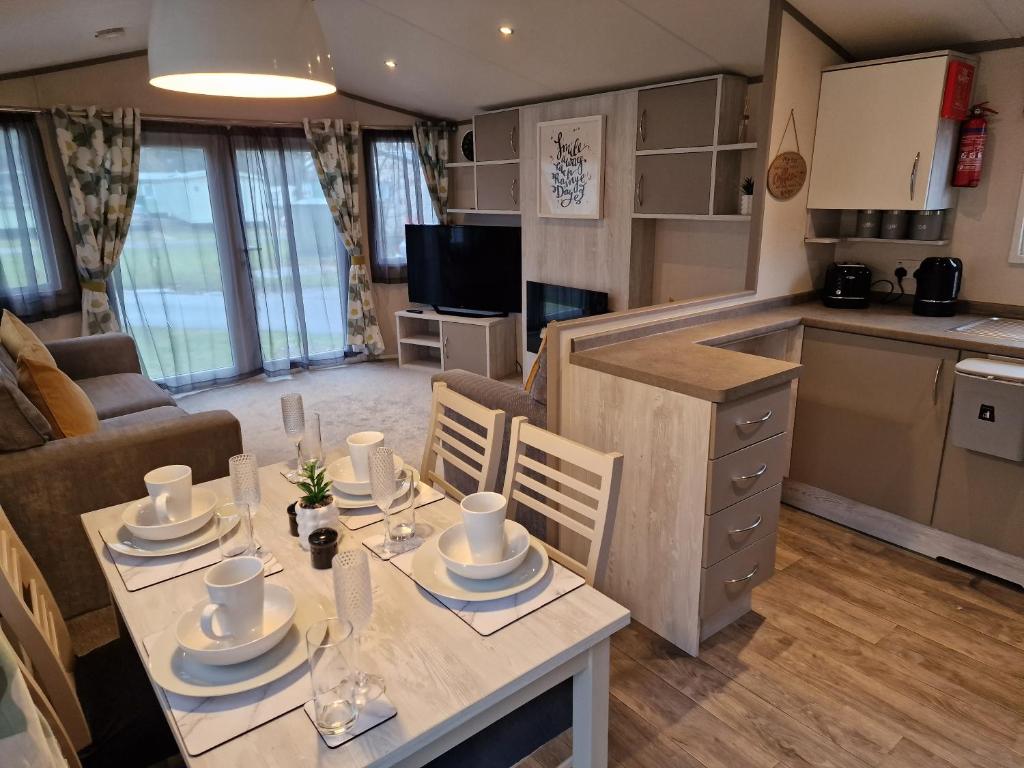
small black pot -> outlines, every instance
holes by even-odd
[[[287,511],[289,526],[289,532],[291,536],[298,537],[299,535],[297,524],[296,507],[297,502],[293,502],[287,507]]]
[[[326,570],[332,568],[332,561],[338,550],[339,532],[331,528],[321,528],[312,532],[309,536],[311,563],[314,569]]]

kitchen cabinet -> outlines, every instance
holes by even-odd
[[[902,59],[864,62],[829,68],[822,72],[809,190],[808,209],[837,209],[928,210],[954,207],[956,191],[950,186],[959,122],[939,117],[948,65],[953,57],[973,63],[977,60],[948,51]]]
[[[483,211],[519,211],[519,163],[503,163],[491,165],[476,165],[476,209]]]
[[[636,150],[645,150],[710,146],[714,143],[715,119],[718,89],[717,79],[706,79],[693,82],[642,90],[638,91]]]
[[[479,162],[519,160],[519,111],[515,109],[477,115],[473,117],[474,129],[474,161]]]
[[[927,345],[805,327],[789,479],[928,525],[931,521],[952,397],[956,351]]]
[[[636,157],[636,184],[634,192],[634,212],[640,214],[708,214],[710,203],[712,155],[709,151],[679,154],[642,155]]]

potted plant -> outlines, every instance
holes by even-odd
[[[316,461],[310,461],[303,465],[297,486],[303,494],[296,503],[296,516],[300,547],[304,550],[309,550],[308,536],[318,528],[336,528],[337,520],[337,512],[333,504],[334,500],[331,492],[331,482],[326,476],[326,470],[320,467]]]
[[[740,215],[748,216],[751,215],[754,189],[754,183],[753,178],[748,176],[743,181],[740,186]]]

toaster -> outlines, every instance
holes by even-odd
[[[837,308],[867,308],[869,303],[869,293],[872,281],[872,274],[870,268],[863,264],[855,263],[832,263],[827,267],[823,292],[823,302],[825,306]]]

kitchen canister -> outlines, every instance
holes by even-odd
[[[856,230],[856,237],[861,238],[875,238],[879,236],[882,214],[880,210],[875,210],[867,209],[858,211]]]
[[[909,218],[908,212],[900,210],[888,210],[883,212],[881,217],[880,236],[883,239],[904,239],[906,235]]]
[[[914,240],[932,241],[941,239],[945,212],[943,209],[937,210],[928,210],[916,211],[911,218],[909,237]]]

